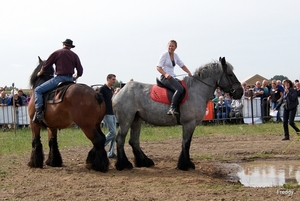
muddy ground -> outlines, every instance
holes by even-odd
[[[109,172],[102,173],[86,169],[85,162],[87,154],[91,147],[77,147],[61,150],[65,166],[58,168],[45,166],[44,169],[31,169],[26,165],[29,158],[29,153],[20,156],[11,154],[0,157],[0,200],[127,200],[141,200],[145,201],[176,200],[184,201],[203,200],[289,200],[299,200],[300,192],[298,188],[292,188],[293,195],[284,195],[277,193],[283,190],[288,190],[281,187],[253,188],[243,186],[237,181],[226,181],[226,174],[236,170],[219,168],[219,163],[238,164],[253,160],[265,161],[270,160],[300,160],[300,142],[295,142],[284,154],[283,152],[291,141],[281,141],[282,135],[231,135],[215,134],[213,135],[192,138],[191,157],[196,166],[196,170],[183,171],[177,170],[176,166],[181,146],[181,139],[175,139],[159,142],[142,142],[141,146],[146,154],[155,161],[155,166],[151,168],[135,168],[131,170],[117,171],[114,166],[115,159],[110,159],[111,164]],[[125,150],[130,161],[133,162],[133,157],[130,146],[126,144]],[[292,136],[292,141],[297,136]]]

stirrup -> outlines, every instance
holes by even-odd
[[[177,112],[175,108],[170,108],[167,113],[167,115],[179,115],[179,113]]]
[[[41,123],[43,120],[43,114],[42,113],[39,115],[35,112],[34,116],[32,121],[35,123]]]

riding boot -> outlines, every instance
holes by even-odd
[[[178,105],[177,107],[179,101],[178,100],[180,97],[182,95],[177,92],[179,91],[176,91],[173,96],[172,99],[172,101],[171,106],[167,113],[169,115],[178,115],[179,113],[177,110]]]
[[[36,111],[33,118],[33,122],[38,123],[40,123],[43,119],[43,114],[42,107],[38,107],[40,108],[36,108]]]

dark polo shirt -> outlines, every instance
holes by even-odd
[[[42,69],[44,70],[47,68],[52,67],[53,64],[55,64],[55,69],[56,75],[73,75],[74,73],[74,68],[76,68],[78,78],[79,77],[83,74],[83,68],[81,64],[80,60],[77,54],[67,48],[62,48],[52,53],[43,65]]]
[[[106,106],[106,110],[105,114],[108,115],[114,115],[112,105],[112,97],[114,93],[114,89],[112,88],[110,89],[105,83],[101,88],[100,86],[99,93],[102,93],[103,96],[105,101]]]

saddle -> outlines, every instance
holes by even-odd
[[[167,87],[157,78],[156,77],[156,82],[157,84],[152,85],[150,92],[150,98],[155,101],[158,102],[170,105],[174,92],[174,91]],[[187,89],[186,84],[183,79],[180,81],[178,80],[184,88],[184,91],[182,95],[179,100],[179,103],[182,104],[185,102],[188,97],[188,93]]]
[[[47,104],[56,104],[62,102],[64,98],[65,94],[67,90],[71,85],[75,84],[74,82],[70,81],[68,82],[62,82],[57,85],[57,87],[52,90],[45,92],[43,95],[44,104],[43,105],[45,111]]]

